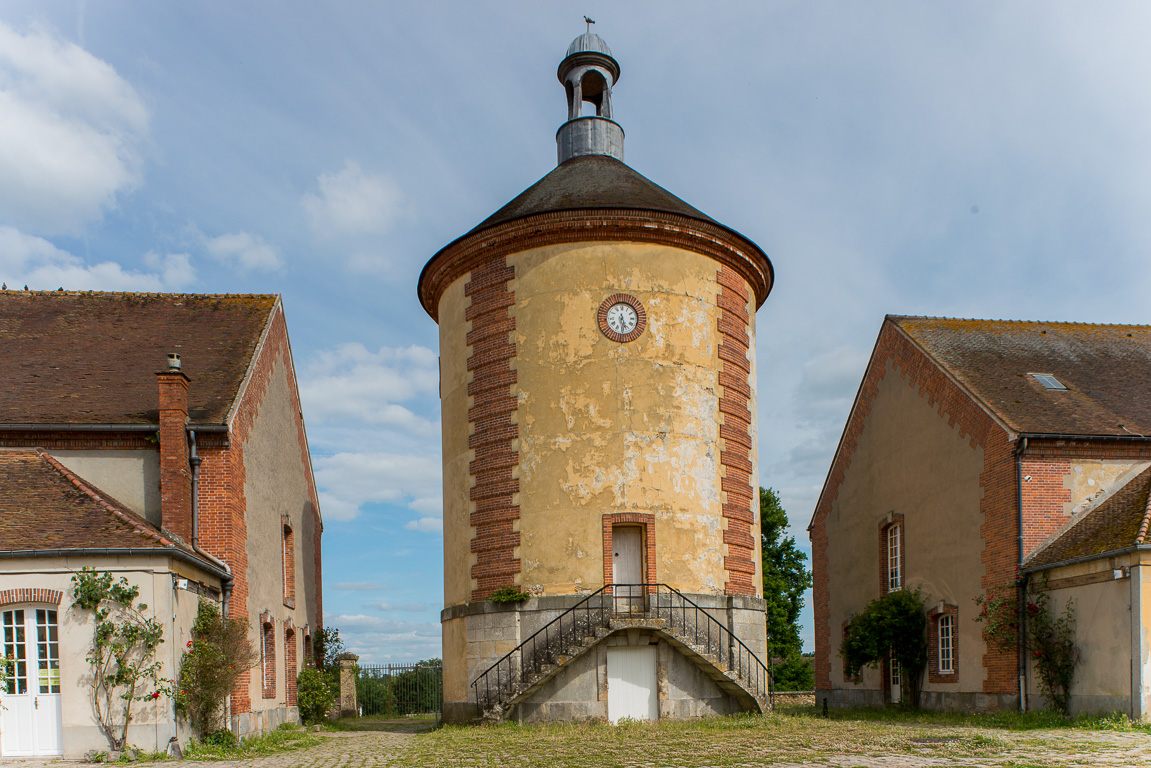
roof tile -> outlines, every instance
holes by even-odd
[[[184,372],[190,377],[189,414],[192,424],[222,424],[227,417],[278,297],[271,295],[202,295],[78,292],[40,292],[0,291],[0,420],[0,424],[154,424],[158,422],[158,391],[154,373],[164,367],[168,352],[181,354]]]
[[[1021,433],[1114,436],[1151,436],[1151,326],[936,318],[891,316],[887,317],[1013,430]],[[1052,374],[1067,390],[1048,390],[1029,373]]]
[[[94,548],[179,549],[192,553],[190,548],[159,529],[117,501],[77,476],[44,451],[37,449],[0,449],[0,486],[4,491],[0,496],[0,551]]]

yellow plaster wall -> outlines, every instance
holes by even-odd
[[[630,243],[585,243],[550,246],[507,256],[516,276],[508,286],[516,295],[514,331],[517,409],[520,492],[518,496],[521,572],[516,583],[539,594],[568,594],[597,588],[603,583],[602,514],[637,511],[656,515],[657,578],[685,591],[722,593],[726,579],[723,563],[719,426],[717,262],[699,254],[665,246]],[[439,304],[440,389],[443,417],[445,605],[467,602],[473,589],[469,492],[471,488],[467,385],[469,381],[465,287],[471,276],[465,273],[446,290]],[[619,291],[636,296],[647,310],[647,329],[637,340],[621,344],[608,340],[599,330],[596,312],[604,299]],[[749,303],[754,351],[754,299]]]
[[[1047,571],[1046,575],[1052,585],[1057,586],[1060,579],[1099,576],[1105,581],[1064,588],[1049,589],[1050,606],[1054,615],[1062,614],[1068,602],[1072,602],[1075,618],[1075,641],[1081,652],[1080,662],[1076,669],[1071,691],[1073,695],[1126,697],[1131,695],[1131,587],[1129,578],[1113,579],[1113,569],[1129,566],[1129,557],[1121,556],[1114,558],[1102,558]],[[1029,695],[1040,694],[1039,676],[1035,664],[1030,662],[1028,678]]]
[[[581,243],[538,248],[507,257],[515,267],[516,356],[520,467],[521,586],[542,587],[543,594],[570,594],[580,589],[596,589],[603,583],[602,514],[621,512],[653,513],[656,517],[657,579],[689,592],[722,592],[724,585],[718,430],[717,263],[708,257],[670,247],[631,243]],[[607,339],[598,328],[597,311],[604,299],[618,291],[634,295],[647,310],[647,328],[637,340],[621,344]]]
[[[469,496],[473,481],[469,474],[469,465],[474,457],[474,451],[468,448],[469,426],[467,415],[469,403],[466,387],[472,376],[467,369],[468,348],[465,339],[471,323],[464,319],[469,300],[464,294],[464,287],[471,277],[469,272],[450,285],[439,302],[440,383],[442,430],[442,455],[444,475],[444,499],[445,605],[451,605],[468,601],[474,582],[470,574],[475,557],[470,551],[470,543],[474,530],[470,523],[471,502]]]
[[[985,650],[980,624],[973,621],[973,597],[981,592],[981,568],[972,568],[970,563],[980,563],[981,490],[978,479],[984,465],[982,448],[972,448],[968,439],[910,386],[890,360],[886,375],[880,384],[826,526],[836,533],[828,541],[830,599],[831,683],[834,688],[853,688],[852,683],[844,681],[842,661],[838,655],[842,623],[880,595],[879,536],[880,524],[889,513],[904,514],[905,583],[909,588],[920,587],[928,607],[942,601],[958,606],[957,635],[960,664],[958,683],[930,683],[924,675],[924,691],[961,692],[981,691],[985,672],[980,662]],[[879,674],[866,674],[861,688],[879,687]]]

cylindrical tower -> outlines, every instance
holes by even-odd
[[[755,409],[755,312],[772,288],[771,262],[754,243],[695,209],[622,163],[623,131],[611,118],[611,91],[621,72],[604,41],[590,32],[574,40],[558,71],[568,97],[568,120],[557,133],[560,166],[472,230],[435,254],[419,278],[419,299],[440,328],[444,487],[445,608],[442,614],[445,718],[457,722],[483,713],[529,719],[633,716],[608,694],[621,673],[651,677],[650,716],[687,716],[757,707],[765,642],[759,541]],[[672,606],[708,630],[707,641],[667,617]],[[584,100],[596,107],[595,117],[580,114]],[[492,601],[516,591],[530,599]],[[550,648],[532,635],[543,628]]]

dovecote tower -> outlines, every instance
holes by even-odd
[[[765,631],[758,526],[755,313],[773,286],[772,264],[759,247],[623,164],[623,129],[613,120],[613,92],[621,70],[603,39],[589,32],[573,40],[557,71],[567,97],[567,120],[557,131],[558,167],[469,232],[435,253],[420,275],[421,305],[439,323],[444,475],[445,608],[443,612],[444,718],[459,722],[482,716],[540,719],[681,717],[761,708],[766,704]]]

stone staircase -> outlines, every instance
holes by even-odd
[[[764,664],[723,624],[702,608],[673,588],[661,585],[609,585],[584,599],[519,645],[477,678],[472,686],[484,719],[498,721],[507,716],[517,704],[529,698],[563,669],[619,631],[642,629],[658,633],[713,681],[721,690],[735,698],[746,711],[763,711],[769,708],[769,673]],[[621,587],[655,588],[638,609],[635,598],[614,598],[610,590]],[[614,610],[620,601],[626,601],[626,611]]]

